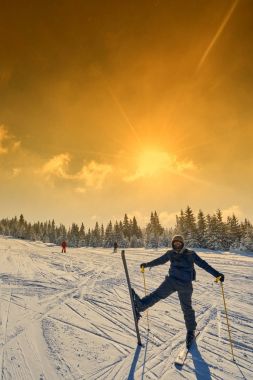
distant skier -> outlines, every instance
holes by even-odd
[[[66,249],[67,245],[66,241],[64,240],[61,245],[62,249],[62,253],[66,253]]]
[[[114,242],[114,251],[112,252],[117,253],[117,250],[118,246],[117,242]]]
[[[224,282],[224,275],[216,270],[194,252],[184,247],[184,238],[180,235],[175,235],[172,240],[172,250],[168,250],[164,255],[147,263],[143,263],[139,266],[145,268],[160,265],[170,261],[170,266],[168,275],[160,286],[151,293],[143,298],[141,298],[133,291],[134,303],[138,313],[145,311],[147,309],[162,299],[166,298],[173,293],[177,291],[183,314],[187,331],[186,340],[186,345],[188,349],[195,336],[196,323],[195,316],[195,312],[192,306],[192,291],[193,293],[192,281],[196,279],[196,273],[194,267],[194,263],[216,277],[220,277],[220,281]]]

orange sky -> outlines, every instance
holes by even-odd
[[[122,217],[126,212],[144,224],[152,210],[157,210],[164,224],[174,224],[175,213],[189,204],[196,210],[200,208],[209,213],[221,208],[226,214],[234,211],[240,218],[247,217],[253,221],[252,189],[253,143],[253,86],[253,32],[252,27],[253,5],[251,0],[174,1],[154,0],[120,2],[116,1],[51,1],[35,2],[23,1],[2,1],[0,17],[0,168],[1,179],[0,198],[0,218],[23,214],[30,220],[55,218],[58,223],[83,222],[87,225]]]

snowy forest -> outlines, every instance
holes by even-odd
[[[213,215],[207,214],[206,216],[201,209],[196,216],[189,205],[185,211],[181,210],[180,214],[176,215],[176,219],[174,228],[167,228],[161,225],[157,212],[151,212],[150,221],[143,229],[138,224],[136,217],[130,218],[125,214],[123,220],[112,222],[111,219],[105,227],[96,222],[94,228],[90,228],[86,229],[83,222],[80,227],[75,222],[67,229],[62,223],[57,227],[54,220],[43,222],[30,223],[26,221],[23,215],[9,219],[7,218],[0,220],[0,235],[10,236],[16,238],[25,239],[35,241],[39,240],[48,243],[52,243],[60,245],[63,240],[67,241],[68,246],[73,247],[98,247],[111,248],[116,241],[120,248],[137,248],[141,247],[150,248],[170,247],[173,234],[182,234],[185,238],[187,247],[208,249],[215,250],[223,250],[238,249],[242,251],[253,251],[253,226],[251,222],[246,219],[241,223],[235,215],[227,217],[226,221],[223,220],[222,212],[218,209]]]

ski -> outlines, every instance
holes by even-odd
[[[136,330],[137,342],[139,346],[142,346],[139,329],[138,324],[138,315],[137,315],[134,303],[133,295],[133,291],[131,285],[130,279],[128,271],[127,264],[125,256],[125,252],[123,249],[121,252],[121,255],[125,272],[127,282],[130,298],[132,309],[135,327]]]
[[[198,336],[200,333],[200,331],[196,331],[195,336],[191,343],[190,347],[188,348],[185,346],[181,348],[174,362],[176,366],[183,366],[187,357],[188,353],[191,349],[192,345],[196,340]]]

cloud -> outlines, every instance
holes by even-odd
[[[9,153],[11,151],[15,151],[20,147],[21,143],[21,141],[15,140],[15,137],[10,134],[7,127],[5,125],[1,124],[0,127],[0,155]]]
[[[12,150],[15,151],[19,149],[21,145],[21,141],[15,141],[12,146]]]
[[[163,211],[158,214],[161,225],[167,228],[174,227],[176,223],[176,215],[179,215],[181,211],[175,212],[170,213],[166,211]]]
[[[19,175],[21,172],[22,171],[21,168],[13,168],[12,171],[12,176],[10,177],[14,178],[18,176],[19,176]]]
[[[166,211],[161,211],[158,215],[161,225],[166,228],[174,227],[176,222],[176,215],[179,215],[180,212],[172,212],[170,213]],[[129,213],[128,212],[128,217],[131,218],[136,217],[138,223],[141,227],[145,227],[150,221],[150,214],[144,214],[141,212],[137,210],[136,210]]]
[[[86,191],[86,189],[82,187],[76,187],[75,190],[78,194],[79,193],[84,194]]]
[[[244,213],[240,207],[239,205],[233,205],[227,208],[222,210],[222,214],[224,219],[225,219],[229,216],[232,216],[233,213],[237,218],[241,220],[245,218],[246,217]]]
[[[143,214],[143,213],[137,210],[134,210],[134,211],[127,213],[128,217],[132,219],[135,215],[138,225],[141,225],[139,226],[144,227],[149,223],[150,219],[150,215]]]
[[[111,165],[105,164],[101,164],[94,161],[92,161],[86,165],[83,166],[80,172],[75,175],[74,178],[80,181],[82,181],[89,187],[94,187],[98,189],[101,188],[103,183],[105,179],[113,170]]]
[[[1,84],[6,83],[8,83],[12,76],[12,71],[8,68],[4,68],[6,69],[1,68],[0,75],[0,82]]]
[[[4,154],[8,153],[8,149],[7,147],[3,145],[6,141],[7,140],[9,139],[9,134],[7,129],[4,125],[0,125],[0,154]]]
[[[66,180],[74,183],[78,183],[80,185],[75,187],[75,191],[79,193],[84,193],[88,187],[91,187],[97,189],[101,188],[106,178],[113,170],[111,165],[106,164],[102,164],[94,161],[94,160],[84,165],[78,173],[72,174],[68,172],[71,159],[70,155],[68,153],[64,153],[55,156],[48,161],[43,166],[39,171],[47,180],[52,180],[55,178]]]
[[[52,158],[45,164],[44,165],[40,171],[48,180],[52,178],[52,177],[56,177],[66,179],[68,179],[72,177],[66,173],[70,162],[71,160],[70,155],[67,153],[63,153],[65,154],[60,154],[55,156]]]
[[[182,174],[191,170],[197,169],[192,161],[181,161],[175,156],[163,151],[146,151],[141,153],[137,162],[137,167],[134,173],[123,178],[127,182],[132,182],[142,178],[149,178],[155,176],[164,172],[170,172],[174,174]]]

